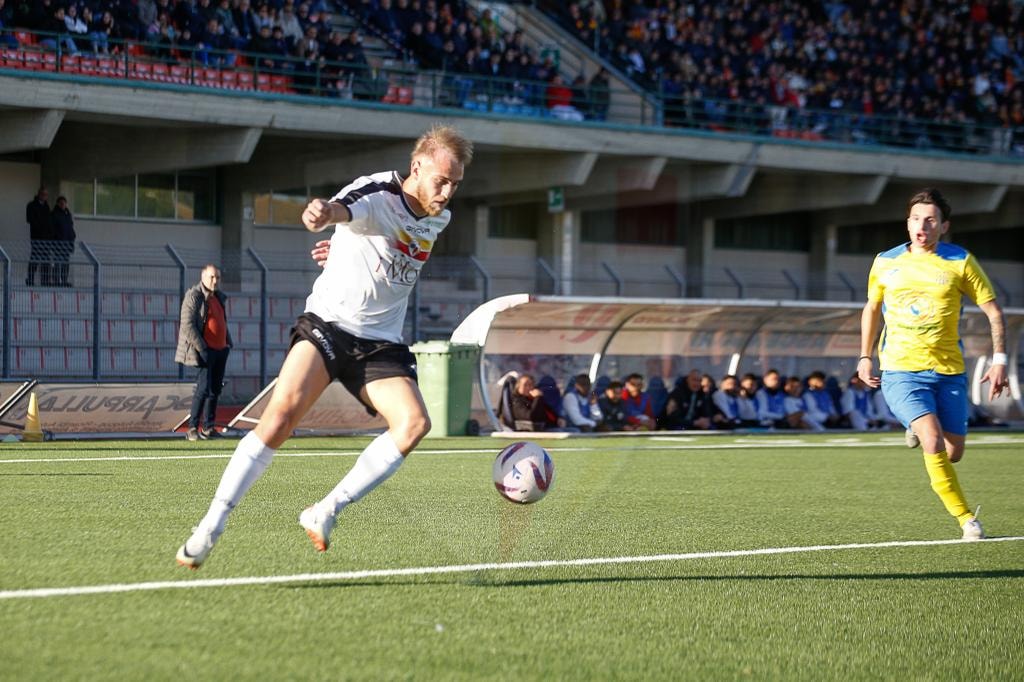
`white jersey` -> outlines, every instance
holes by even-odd
[[[306,310],[360,338],[401,343],[408,298],[424,264],[429,257],[435,241],[451,219],[447,209],[437,216],[417,218],[408,205],[402,191],[402,176],[392,171],[360,177],[337,193],[331,200],[347,207],[353,217],[350,222],[336,225],[327,262],[322,273],[316,280],[306,303]]]

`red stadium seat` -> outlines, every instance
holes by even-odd
[[[190,79],[187,66],[176,64],[170,66],[169,73],[169,81],[178,84],[186,84],[190,83]]]
[[[238,85],[238,73],[230,69],[226,69],[220,72],[220,83],[221,87],[229,89],[237,89]]]
[[[100,76],[111,77],[117,75],[117,64],[115,60],[107,57],[103,57],[96,60],[96,74]]]
[[[413,90],[409,87],[399,87],[398,89],[397,104],[410,105],[413,103]]]
[[[40,52],[34,50],[24,51],[23,57],[25,68],[32,70],[42,70],[42,56]]]
[[[19,50],[11,48],[4,48],[0,53],[0,65],[9,68],[23,68],[24,64],[22,58],[22,54]]]
[[[255,79],[256,85],[256,89],[262,91],[269,91],[271,88],[271,80],[269,74],[264,73],[257,74]]]
[[[62,56],[61,65],[61,71],[68,73],[79,73],[81,69],[80,66],[80,57],[77,55],[72,55],[66,54]]]
[[[204,67],[196,70],[196,83],[205,87],[220,87],[220,76],[218,70],[215,68]]]
[[[152,80],[159,82],[170,82],[170,71],[168,65],[160,63],[156,63],[152,65]]]
[[[253,89],[254,77],[251,71],[244,70],[237,72],[237,88],[241,90],[249,90]]]
[[[32,33],[25,31],[20,31],[15,33],[15,37],[20,45],[25,46],[33,46],[37,44],[36,36]]]
[[[285,93],[292,92],[291,83],[291,77],[284,75],[273,75],[271,78],[271,90],[274,92]]]
[[[90,57],[81,57],[79,63],[79,72],[85,75],[98,75],[99,71],[98,70],[97,59]]]
[[[50,52],[44,52],[42,56],[42,69],[46,71],[57,71],[57,57],[56,53]]]
[[[384,103],[396,103],[398,100],[398,92],[399,88],[395,85],[389,85],[385,96],[380,100]]]
[[[152,65],[145,62],[134,62],[132,65],[132,77],[137,79],[148,80],[152,78]]]

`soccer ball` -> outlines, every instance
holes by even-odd
[[[539,501],[547,494],[553,482],[554,474],[554,467],[552,459],[545,449],[532,442],[515,442],[499,452],[493,464],[493,478],[496,489],[507,500],[518,503],[527,504]]]

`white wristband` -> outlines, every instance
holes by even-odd
[[[1008,365],[1008,357],[1006,353],[992,353],[991,365]]]

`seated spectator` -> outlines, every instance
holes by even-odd
[[[583,121],[583,115],[573,104],[573,90],[564,84],[563,78],[558,74],[554,74],[546,90],[546,104],[548,109],[555,118],[572,121]]]
[[[622,398],[623,390],[623,384],[618,381],[610,381],[607,385],[602,396],[598,398],[598,407],[602,415],[602,422],[599,430],[606,431],[629,431],[635,429],[627,421],[628,417],[625,403]]]
[[[88,31],[88,26],[78,14],[78,9],[77,5],[72,3],[67,6],[64,17],[64,22],[68,32],[73,35],[84,36]]]
[[[53,14],[44,28],[46,32],[54,35],[48,35],[41,40],[40,44],[51,50],[57,50],[59,45],[61,50],[67,53],[74,55],[78,54],[79,50],[74,40],[69,31],[67,23],[65,21],[65,9],[61,6],[56,6]]]
[[[760,425],[756,409],[752,400],[742,393],[736,375],[727,375],[721,379],[719,389],[712,394],[712,401],[722,416],[721,428],[728,428],[755,427]]]
[[[841,408],[843,415],[854,430],[865,431],[874,427],[876,423],[876,418],[869,391],[855,372],[850,378],[847,390],[843,393],[841,401]]]
[[[93,14],[93,20],[89,25],[89,31],[88,36],[94,53],[99,54],[110,54],[109,42],[115,31],[115,24],[113,16],[110,11],[103,11],[101,15],[100,13]],[[85,12],[82,17],[85,18]]]
[[[786,394],[782,386],[779,372],[775,369],[769,369],[762,378],[763,387],[757,390],[756,395],[758,418],[763,426],[768,426],[776,428],[789,428],[789,423],[786,418],[784,401]]]
[[[534,378],[528,374],[516,375],[512,374],[505,379],[501,400],[499,402],[499,420],[504,426],[516,431],[544,431],[558,426],[557,414],[545,403],[541,390],[535,386]]]
[[[691,370],[683,382],[676,386],[669,395],[663,411],[659,417],[657,423],[659,428],[670,430],[707,430],[714,427],[716,411],[710,396],[704,392],[701,386],[701,374],[696,370]],[[724,416],[719,416],[719,421],[724,421]]]
[[[828,428],[836,428],[840,426],[841,419],[832,396],[826,387],[826,378],[824,373],[820,371],[814,371],[807,378],[807,390],[805,394],[809,411],[814,419]]]
[[[565,393],[562,400],[562,405],[567,427],[574,428],[582,432],[594,431],[601,424],[601,411],[597,404],[597,398],[591,391],[591,382],[588,374],[579,374],[575,378],[572,388]]]
[[[652,409],[652,405],[649,395],[643,391],[643,376],[634,372],[627,377],[622,395],[627,417],[628,430],[654,430],[656,423],[655,416]]]
[[[811,401],[805,399],[802,382],[799,377],[791,376],[785,381],[784,388],[786,395],[783,402],[786,421],[789,427],[794,429],[814,431],[824,431],[823,424],[816,420],[817,414],[811,412]]]

